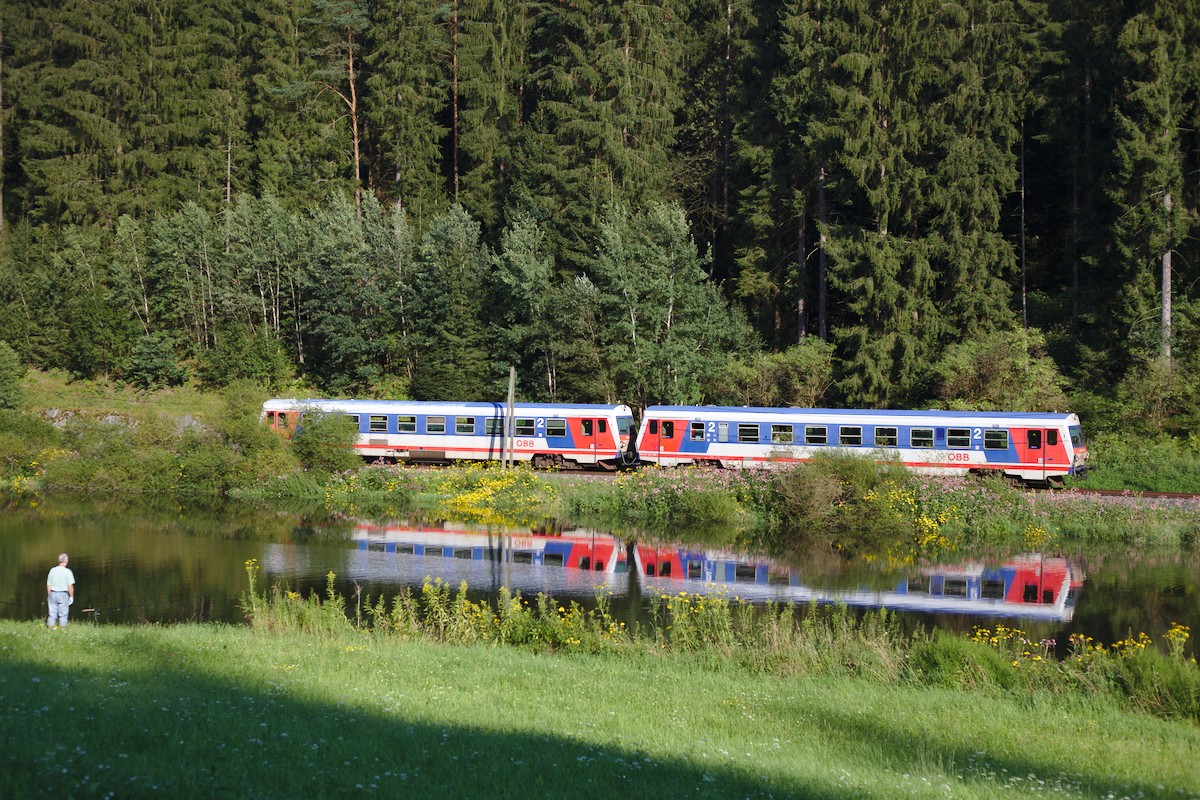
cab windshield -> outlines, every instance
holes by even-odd
[[[1074,448],[1082,448],[1084,445],[1082,434],[1080,426],[1071,426],[1069,429],[1071,442]]]
[[[628,436],[633,425],[633,420],[632,416],[623,416],[617,418],[617,426],[620,435]]]

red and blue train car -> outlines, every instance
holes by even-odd
[[[825,452],[860,453],[884,461],[895,461],[919,473],[949,475],[999,473],[1032,484],[1058,483],[1068,475],[1082,476],[1088,468],[1088,454],[1077,415],[1065,413],[852,410],[697,406],[650,406],[644,414],[635,445],[641,462],[660,466],[705,465],[733,468],[762,468],[807,461]]]
[[[456,461],[487,461],[508,458],[542,467],[614,469],[635,459],[630,447],[634,416],[627,405],[514,403],[511,433],[507,428],[507,406],[503,403],[308,399],[270,399],[263,404],[262,418],[267,425],[290,436],[306,415],[335,413],[350,416],[359,431],[354,447],[364,458],[395,462],[445,463]]]

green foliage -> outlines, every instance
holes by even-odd
[[[292,439],[292,450],[304,468],[320,472],[334,473],[361,466],[361,461],[353,447],[359,431],[349,415],[331,413],[327,414],[314,410],[302,412],[301,420]]]
[[[1005,330],[992,332],[949,345],[932,370],[937,387],[937,395],[949,408],[957,410],[1064,411],[1071,407],[1064,390],[1067,383],[1055,364],[1045,353],[1045,338],[1036,330]]]
[[[24,400],[24,392],[22,381],[25,374],[25,368],[15,350],[6,342],[0,340],[0,409],[15,410],[19,409]]]
[[[186,367],[180,365],[176,359],[173,337],[169,333],[160,331],[140,338],[133,350],[128,376],[129,383],[146,390],[166,386],[176,386],[182,384],[187,374]]]
[[[800,343],[778,353],[755,353],[732,362],[728,369],[728,385],[715,390],[723,402],[733,405],[812,408],[822,406],[834,384],[833,356],[834,352],[832,345],[808,336]]]
[[[1163,436],[1153,437],[1131,436],[1127,433],[1101,434],[1088,440],[1089,462],[1093,470],[1081,485],[1090,487],[1140,491],[1156,491],[1190,493],[1200,492],[1200,451],[1195,440],[1179,440]]]
[[[994,648],[985,646],[960,636],[937,630],[931,638],[917,641],[911,649],[908,667],[915,681],[922,684],[944,688],[1004,689],[1014,688],[1018,684],[1019,674],[1015,672],[1003,653]]]
[[[330,392],[472,399],[502,391],[504,366],[517,361],[522,392],[537,399],[796,403],[1056,407],[1058,372],[1098,411],[1119,403],[1151,431],[1180,435],[1196,428],[1197,276],[1198,148],[1196,3],[920,1],[888,7],[809,0],[641,5],[331,0],[168,0],[146,8],[17,0],[4,5],[0,334],[28,365],[155,386],[178,380],[161,344],[215,387],[238,375],[276,384],[294,371]],[[1056,368],[1018,328],[1015,309],[1045,337]],[[805,337],[838,346],[831,363]],[[782,353],[760,354],[756,335]]]
[[[434,220],[422,241],[412,282],[412,343],[415,365],[410,386],[414,398],[467,401],[486,399],[485,384],[490,353],[483,323],[486,252],[480,241],[480,226],[457,204]]]
[[[222,387],[236,381],[246,380],[276,390],[291,380],[293,368],[286,356],[279,341],[272,336],[257,333],[245,325],[226,325],[218,332],[214,346],[201,355],[197,375],[201,382],[209,387]]]

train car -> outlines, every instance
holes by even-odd
[[[1065,413],[1037,413],[851,410],[785,408],[652,406],[644,413],[636,444],[640,462],[662,466],[705,465],[733,468],[762,468],[807,461],[824,452],[861,453],[882,461],[895,461],[919,473],[949,475],[1000,473],[1036,486],[1058,483],[1067,475],[1083,476],[1087,469],[1087,452],[1077,415]]]
[[[297,399],[270,399],[263,404],[262,420],[271,428],[290,436],[307,415],[335,413],[350,416],[359,432],[354,448],[365,458],[389,462],[428,463],[501,460],[506,456],[541,467],[613,469],[636,460],[630,445],[634,416],[627,405],[605,405],[514,403],[512,452],[507,454],[506,403]]]

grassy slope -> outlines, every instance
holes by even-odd
[[[46,371],[28,370],[24,383],[25,393],[24,408],[39,414],[51,408],[82,413],[93,418],[111,414],[139,418],[149,415],[163,415],[179,418],[189,415],[210,420],[221,411],[221,399],[219,393],[202,391],[194,384],[145,392],[128,387],[121,387],[111,382],[95,380],[71,380],[65,372],[58,370]]]
[[[426,797],[820,797],[991,797],[1050,793],[1073,797],[1200,797],[1198,727],[1045,696],[1013,698],[968,692],[891,687],[867,680],[766,676],[727,667],[706,668],[695,658],[547,656],[512,649],[399,643],[356,635],[340,641],[268,636],[240,628],[209,626],[123,628],[80,625],[54,633],[36,623],[0,623],[0,797],[178,796],[277,797],[362,795]]]

